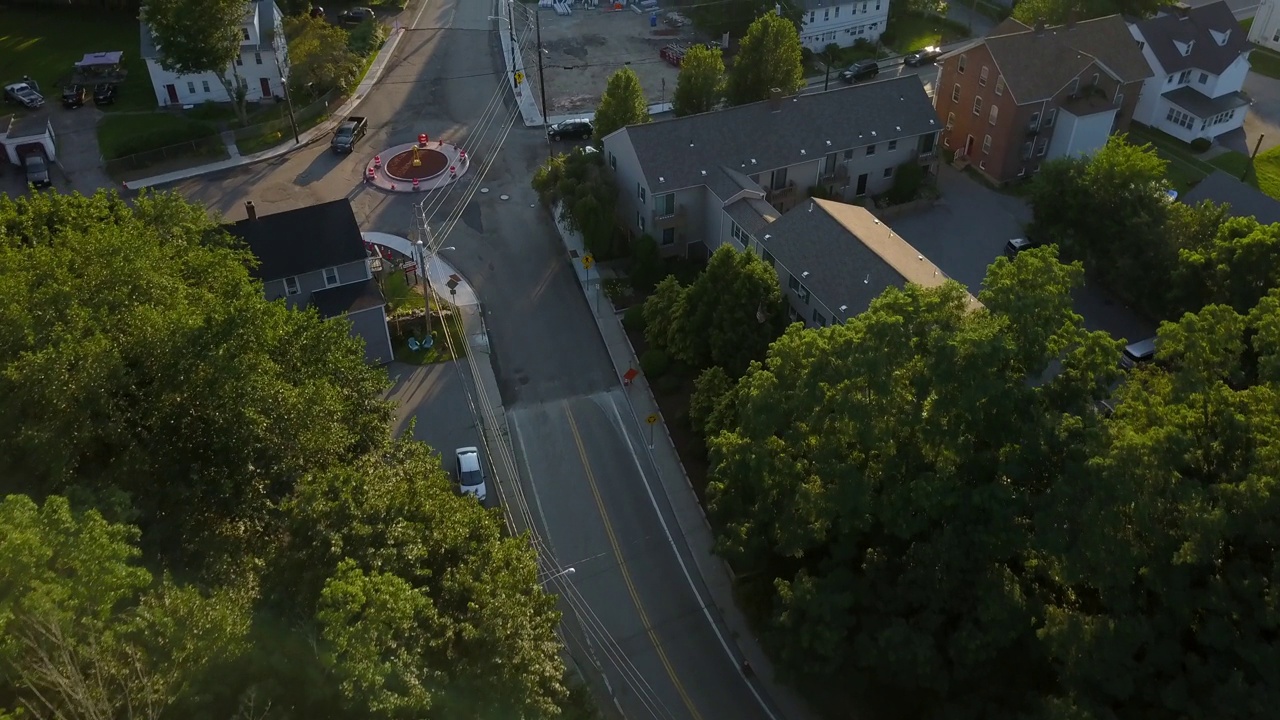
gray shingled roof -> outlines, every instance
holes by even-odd
[[[1209,118],[1221,113],[1250,105],[1249,99],[1237,90],[1214,98],[1208,97],[1188,85],[1179,87],[1162,94],[1164,98],[1202,119]]]
[[[307,305],[316,309],[322,317],[329,318],[355,313],[372,308],[384,306],[386,302],[383,293],[375,280],[370,279],[363,281],[346,284],[313,292]]]
[[[1240,27],[1227,3],[1222,1],[1185,10],[1178,8],[1162,8],[1155,17],[1136,22],[1136,27],[1166,73],[1177,73],[1187,69],[1199,69],[1217,75],[1227,69],[1239,56],[1250,49],[1246,31]],[[1174,41],[1192,44],[1189,54],[1184,57]],[[1230,34],[1221,46],[1209,30]]]
[[[725,211],[736,224],[749,234],[758,239],[763,237],[762,232],[778,219],[778,212],[765,200],[752,197],[736,201],[725,207]]]
[[[799,205],[768,226],[769,240],[757,237],[779,265],[779,270],[794,276],[809,290],[813,298],[829,308],[836,317],[827,320],[841,322],[867,309],[873,299],[890,287],[904,287],[909,281],[928,287],[940,285],[948,279],[942,271],[863,207],[832,201],[813,199]]]
[[[1229,204],[1229,215],[1240,217],[1255,217],[1262,225],[1269,225],[1280,222],[1280,202],[1230,175],[1220,170],[1211,174],[1180,198],[1187,205],[1194,205],[1206,200],[1219,204]]]
[[[1064,26],[1048,27],[1041,34],[1015,21],[1004,21],[984,41],[1017,103],[1022,104],[1041,101],[1053,97],[1096,60],[1124,83],[1144,80],[1153,74],[1121,16],[1113,15],[1076,23],[1073,27]]]
[[[724,166],[750,176],[839,152],[896,139],[911,138],[940,129],[933,106],[917,76],[908,76],[861,84],[833,91],[783,98],[777,112],[768,100],[712,112],[629,126],[615,132],[628,134],[650,188],[654,193],[706,185],[722,198],[738,184],[718,170]]]

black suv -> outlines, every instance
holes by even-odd
[[[62,102],[64,107],[69,108],[77,108],[83,106],[88,98],[88,91],[83,85],[77,84],[72,84],[64,87],[62,95]]]
[[[342,12],[339,16],[339,24],[346,26],[353,26],[358,25],[366,20],[374,19],[375,15],[374,11],[370,8],[366,7],[355,7]]]
[[[117,85],[110,83],[100,83],[94,87],[93,97],[95,105],[109,105],[114,104],[117,93]]]
[[[936,46],[929,46],[916,51],[906,56],[903,61],[905,65],[914,67],[935,62],[942,54],[942,50]]]
[[[548,127],[547,132],[548,137],[553,140],[572,139],[588,139],[592,137],[594,130],[592,122],[586,119],[573,119],[552,124]]]
[[[874,59],[866,59],[855,63],[845,70],[840,73],[840,79],[847,83],[852,84],[856,82],[875,78],[879,72],[879,65]]]

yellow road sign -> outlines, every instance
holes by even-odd
[[[593,267],[594,263],[594,258],[592,254],[587,254],[583,256],[581,261],[584,268],[589,270]]]
[[[514,76],[516,85],[522,84],[524,77],[524,72],[517,71]]]
[[[655,413],[651,413],[646,418],[646,422],[651,425],[655,424],[659,421],[659,416]]]

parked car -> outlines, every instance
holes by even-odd
[[[25,82],[18,82],[6,86],[4,90],[5,101],[11,103],[19,104],[32,109],[41,107],[44,103],[44,97],[29,84]]]
[[[365,7],[355,7],[344,11],[339,16],[339,23],[343,25],[353,26],[375,17],[375,13],[371,8]]]
[[[856,62],[839,74],[840,79],[847,83],[852,84],[859,81],[871,79],[877,76],[879,72],[879,66],[876,60],[871,59],[867,59]]]
[[[574,139],[590,139],[594,132],[594,127],[591,121],[587,119],[572,119],[549,125],[547,131],[548,137],[553,140]]]
[[[1031,241],[1025,238],[1014,238],[1007,241],[1004,250],[1005,256],[1011,259],[1016,257],[1021,252],[1034,247]]]
[[[83,106],[88,99],[88,91],[83,85],[77,84],[71,84],[63,87],[62,98],[62,102],[63,106],[69,109],[76,108]]]
[[[360,139],[364,137],[367,132],[367,118],[360,116],[348,116],[337,128],[331,141],[331,150],[336,153],[351,153]]]
[[[44,188],[52,186],[48,162],[42,150],[28,151],[23,156],[23,165],[25,170],[27,183],[38,188]]]
[[[310,10],[309,14],[311,18],[322,19],[325,17],[325,11],[323,7],[317,5],[313,5]]]
[[[485,479],[477,447],[465,447],[455,450],[457,478],[460,490],[463,494],[471,495],[481,501],[485,500],[487,496]]]
[[[118,90],[116,85],[112,83],[100,83],[94,87],[93,97],[95,105],[109,105],[114,104]]]
[[[941,48],[934,46],[928,46],[905,56],[904,61],[904,65],[915,67],[934,62],[943,54]]]
[[[1130,344],[1124,348],[1120,363],[1122,368],[1129,370],[1141,364],[1151,361],[1155,357],[1157,342],[1157,338],[1153,337]]]

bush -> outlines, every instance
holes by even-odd
[[[1193,152],[1202,153],[1211,148],[1212,140],[1204,137],[1200,137],[1190,142],[1190,147]]]
[[[644,352],[640,358],[640,362],[641,370],[650,381],[655,381],[660,378],[668,372],[670,368],[670,359],[666,352],[656,348],[650,348]]]
[[[623,327],[629,331],[643,333],[645,328],[644,309],[643,303],[629,308],[624,312],[622,321]]]
[[[349,46],[352,51],[361,56],[366,57],[378,51],[386,40],[387,34],[386,27],[372,17],[362,22],[349,32]]]
[[[629,277],[633,288],[637,293],[648,294],[653,288],[663,278],[663,267],[658,244],[652,236],[645,234],[633,242],[631,249]]]
[[[665,395],[672,395],[681,391],[684,384],[682,379],[676,375],[667,374],[660,377],[651,386],[657,393]]]
[[[913,160],[902,164],[896,168],[892,186],[885,195],[889,203],[893,205],[909,202],[917,196],[926,174],[925,169]]]

